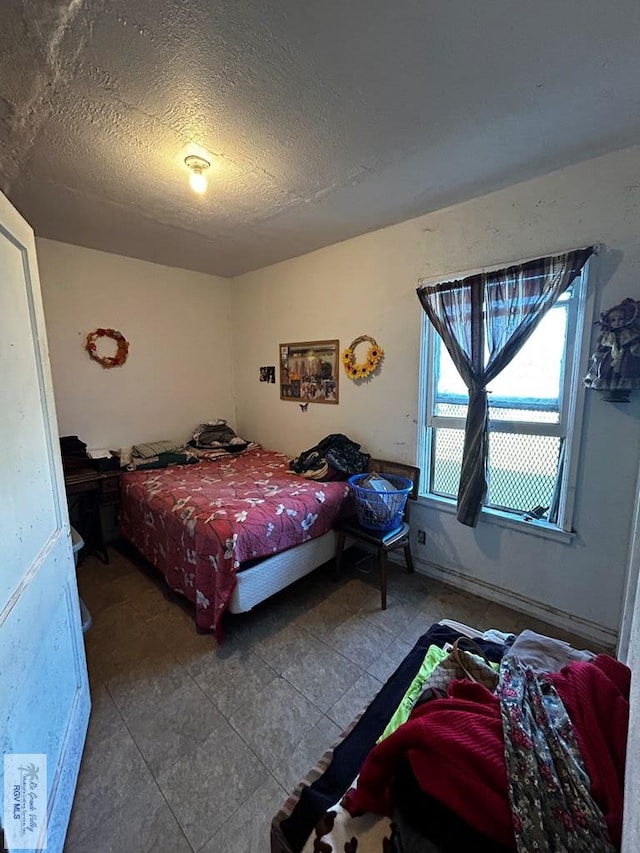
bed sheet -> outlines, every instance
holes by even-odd
[[[324,534],[332,527],[348,494],[348,484],[344,482],[314,482],[288,472],[289,458],[277,452],[255,449],[217,461],[203,461],[193,465],[123,474],[121,478],[122,498],[120,516],[120,530],[164,576],[170,588],[183,594],[196,605],[196,624],[201,629],[214,630],[220,639],[220,621],[232,595],[239,567],[244,562],[281,552]]]

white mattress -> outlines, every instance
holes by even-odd
[[[336,533],[331,530],[322,536],[311,540],[301,545],[267,558],[251,568],[241,571],[237,575],[237,582],[228,609],[231,613],[246,612],[264,600],[312,571],[335,556],[336,542]]]

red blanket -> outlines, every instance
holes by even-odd
[[[357,789],[347,795],[346,805],[353,814],[363,810],[389,815],[392,808],[390,786],[398,760],[406,755],[423,790],[453,810],[472,827],[505,847],[515,847],[508,793],[499,700],[484,687],[468,682],[454,682],[449,698],[430,701],[416,709],[407,723],[373,749],[362,766]],[[575,663],[550,676],[574,726],[591,785],[591,794],[605,816],[612,844],[619,846],[621,839],[624,773],[629,704],[630,670],[609,656],[600,655],[592,663]]]
[[[274,554],[303,543],[330,530],[348,492],[348,485],[343,482],[316,482],[288,473],[289,458],[282,454],[258,449],[216,461],[156,470],[126,473],[122,476],[121,531],[164,575],[169,586],[196,603],[196,624],[203,629],[215,629],[220,640],[220,621],[235,587],[237,569],[246,561]]]

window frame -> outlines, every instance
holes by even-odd
[[[561,374],[559,394],[559,423],[536,422],[536,434],[565,435],[565,455],[560,494],[557,523],[523,516],[516,512],[483,506],[479,520],[569,543],[574,535],[573,522],[586,389],[581,379],[586,371],[592,333],[594,305],[593,270],[594,256],[591,256],[572,284],[574,310],[568,310],[566,340],[575,342],[572,351],[567,347]],[[436,355],[435,341],[438,335],[423,311],[421,329],[421,349],[419,382],[417,464],[421,471],[419,503],[452,513],[456,513],[456,499],[430,492],[432,440],[432,428],[464,428],[466,418],[452,418],[434,414],[436,384],[434,374]],[[432,285],[492,271],[516,264],[527,263],[525,260],[499,264],[442,277],[431,277],[420,280],[419,285]],[[531,422],[494,420],[490,424],[490,431],[522,433],[522,426]],[[491,429],[497,423],[500,429]]]

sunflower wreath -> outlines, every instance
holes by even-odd
[[[113,329],[99,328],[87,335],[85,347],[90,357],[101,365],[105,369],[122,366],[126,362],[129,348],[129,344],[122,333]],[[102,356],[98,355],[96,341],[100,338],[109,338],[117,341],[117,350],[115,356]]]
[[[361,335],[354,340],[342,353],[342,361],[344,369],[348,377],[353,380],[364,379],[372,375],[379,365],[384,355],[384,351],[373,338],[367,335]],[[355,348],[366,341],[370,344],[367,352],[365,361],[360,363],[356,362]]]

